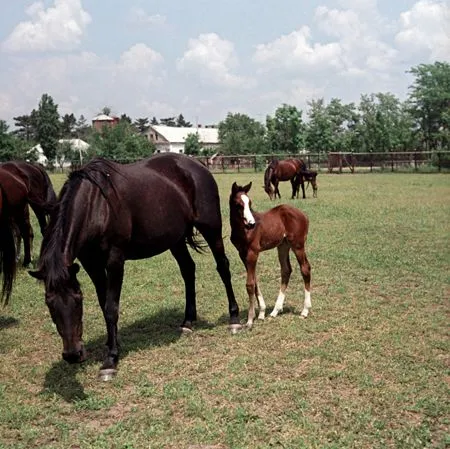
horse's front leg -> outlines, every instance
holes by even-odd
[[[23,266],[26,267],[31,263],[31,255],[34,235],[33,230],[30,223],[29,210],[28,206],[25,206],[23,213],[19,219],[18,225],[20,234],[18,239],[19,243],[21,237],[23,239],[24,247],[24,255]]]
[[[256,315],[255,307],[256,305],[256,294],[255,296],[256,288],[256,265],[258,256],[253,252],[248,251],[245,261],[247,273],[246,287],[249,298],[249,307],[247,323],[247,327],[250,329],[252,328],[254,319]]]
[[[124,270],[124,257],[123,252],[117,249],[110,252],[106,265],[107,280],[106,285],[106,299],[103,311],[106,324],[107,336],[107,353],[100,371],[99,377],[104,380],[110,380],[116,374],[119,357],[118,330],[117,325],[118,321],[120,297],[123,280]]]

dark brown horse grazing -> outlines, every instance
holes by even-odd
[[[296,198],[298,198],[299,191],[299,187],[303,181],[303,186],[306,181],[308,183],[306,187],[306,189],[308,188],[309,184],[311,184],[313,191],[313,197],[317,199],[317,194],[318,188],[317,183],[317,179],[316,179],[318,174],[317,171],[307,170],[306,170],[299,173],[295,182],[296,186]]]
[[[4,169],[0,165],[0,268],[3,280],[0,302],[8,303],[11,294],[16,271],[16,251],[15,236],[17,232],[17,225],[22,226],[26,221],[26,216],[28,196],[28,192],[27,187],[23,181]],[[28,228],[24,227],[19,230],[26,234]],[[30,241],[27,237],[26,241]]]
[[[259,254],[262,251],[277,248],[281,271],[281,287],[271,316],[276,317],[278,313],[282,311],[286,291],[292,270],[289,258],[289,253],[292,248],[299,264],[305,287],[305,295],[303,309],[300,316],[307,318],[311,306],[310,285],[311,269],[305,250],[309,222],[307,216],[298,209],[284,204],[271,209],[263,213],[257,213],[251,210],[251,201],[248,195],[252,183],[242,187],[233,182],[229,203],[230,207],[231,240],[238,251],[241,259],[246,267],[247,275],[246,287],[249,298],[249,308],[247,326],[251,329],[255,315],[255,297],[259,304],[259,319],[264,319],[266,306],[256,278],[256,266]]]
[[[185,317],[181,327],[190,331],[196,318],[195,266],[186,244],[197,250],[201,247],[194,237],[194,227],[199,231],[212,251],[221,278],[227,292],[231,331],[239,330],[239,311],[232,287],[228,261],[224,249],[219,195],[217,184],[208,169],[200,163],[184,155],[165,153],[132,164],[124,165],[101,159],[93,160],[78,171],[72,172],[63,187],[42,244],[38,271],[29,274],[45,281],[46,303],[63,341],[63,358],[70,363],[82,362],[86,356],[82,340],[82,293],[76,277],[79,267],[74,261],[77,257],[94,283],[105,320],[107,332],[107,353],[100,372],[101,379],[108,380],[116,373],[119,357],[117,336],[118,330],[119,303],[124,272],[125,261],[148,258],[169,250],[177,261],[185,283],[186,297]]]
[[[290,181],[292,188],[292,195],[291,197],[293,200],[298,189],[297,182],[301,185],[304,199],[305,197],[305,191],[302,177],[297,178],[297,175],[302,171],[306,171],[306,165],[302,159],[287,159],[279,161],[273,159],[266,169],[264,175],[264,188],[270,199],[276,199],[277,195],[280,199],[281,197],[278,187],[279,181]]]

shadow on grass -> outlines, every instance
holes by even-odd
[[[170,344],[178,340],[182,334],[178,327],[184,319],[184,314],[182,310],[173,308],[174,309],[164,309],[155,314],[121,327],[119,322],[119,328],[120,356],[118,368],[120,371],[120,361],[131,352]],[[68,402],[72,402],[88,398],[83,387],[77,379],[77,373],[81,372],[88,366],[94,363],[101,365],[104,355],[106,338],[106,334],[101,337],[85,342],[85,346],[87,353],[87,360],[81,364],[71,365],[61,359],[53,365],[46,374],[42,393],[47,393],[59,395]],[[215,325],[198,319],[195,323],[194,330],[214,328]]]
[[[4,317],[0,316],[0,330],[2,330],[13,326],[17,326],[19,324],[19,320],[15,319],[17,318],[9,317]]]

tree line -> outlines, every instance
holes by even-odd
[[[226,155],[241,154],[295,154],[302,150],[317,153],[336,151],[349,152],[380,152],[422,150],[450,150],[450,64],[446,62],[436,62],[432,64],[421,64],[408,70],[413,77],[407,99],[403,102],[392,93],[361,94],[359,104],[345,103],[336,97],[327,102],[322,98],[309,101],[305,116],[302,110],[293,105],[285,104],[278,107],[273,116],[267,115],[265,124],[243,113],[230,113],[218,125],[220,152]],[[43,93],[37,109],[33,109],[30,114],[13,118],[15,129],[11,131],[4,120],[0,120],[0,160],[33,158],[27,151],[38,142],[49,162],[72,160],[78,157],[67,144],[59,144],[59,139],[81,138],[91,144],[87,158],[97,155],[118,160],[132,160],[152,154],[156,147],[144,135],[150,125],[161,125],[181,127],[193,127],[182,115],[157,119],[145,117],[133,120],[126,114],[120,115],[118,125],[97,132],[82,115],[78,119],[72,114],[59,115],[58,106],[50,95]],[[194,128],[186,139],[185,150],[187,154],[197,155],[206,153]],[[111,110],[106,106],[100,113],[111,115]]]

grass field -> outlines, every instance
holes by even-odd
[[[450,176],[434,174],[378,174],[334,175],[320,174],[318,199],[313,199],[309,188],[306,200],[289,200],[289,183],[281,183],[282,201],[301,207],[311,219],[307,251],[312,267],[312,312],[306,321],[300,318],[304,287],[296,265],[287,294],[285,313],[274,319],[255,323],[253,330],[233,336],[228,333],[227,301],[211,255],[193,255],[197,266],[198,321],[194,334],[182,337],[177,330],[184,313],[184,290],[179,270],[169,253],[148,260],[127,262],[119,326],[122,348],[118,375],[110,384],[97,381],[105,339],[105,327],[92,285],[83,271],[79,274],[85,296],[85,338],[90,360],[80,366],[70,366],[61,360],[62,346],[44,302],[43,287],[23,270],[19,271],[10,305],[0,312],[0,448],[164,448],[183,449],[294,448],[444,448],[449,446],[449,405],[450,193]],[[247,300],[244,269],[229,240],[228,197],[232,182],[245,183],[253,180],[252,199],[256,211],[272,207],[262,188],[262,174],[216,175],[221,193],[225,239],[242,320],[247,316]],[[279,271],[276,251],[262,253],[257,271],[269,311],[273,307],[279,287]],[[64,179],[60,174],[51,177],[58,190]],[[40,239],[37,235],[33,254],[36,260]]]

